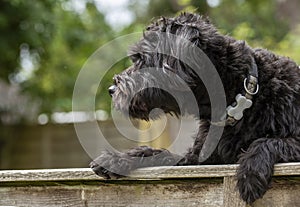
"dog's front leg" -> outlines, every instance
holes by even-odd
[[[253,203],[257,199],[262,198],[262,197],[268,189],[270,184],[273,173],[274,165],[275,163],[279,162],[300,161],[300,139],[294,138],[260,138],[252,143],[246,152],[242,154],[239,161],[240,165],[237,174],[237,186],[241,195],[242,199],[249,203]]]
[[[155,149],[145,146],[141,146],[132,149],[124,153],[116,152],[111,152],[105,151],[98,157],[90,163],[90,166],[96,174],[107,179],[118,178],[126,176],[133,170],[143,167],[162,166],[166,166],[175,165],[179,156],[174,155],[167,150],[163,149]]]

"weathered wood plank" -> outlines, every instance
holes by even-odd
[[[139,169],[133,172],[130,176],[134,178],[155,179],[160,178],[158,179],[181,178],[199,178],[220,177],[235,176],[238,165],[201,165],[197,166],[181,166],[161,167],[145,168]],[[294,163],[286,163],[276,164],[274,171],[274,176],[283,176],[300,175],[300,162]]]
[[[224,189],[223,194],[223,206],[226,207],[245,207],[247,206],[245,202],[242,200],[241,199],[239,194],[236,188],[236,181],[235,177],[231,176],[227,176],[229,177],[224,177],[224,181],[223,185]]]
[[[160,167],[156,167],[139,169],[131,173],[130,177],[124,179],[163,179],[186,178],[198,178],[221,177],[234,176],[236,172],[238,165],[203,165],[201,166],[182,166]],[[87,168],[81,168],[79,169],[58,169],[36,170],[20,170],[4,171],[0,171],[0,182],[23,181],[58,181],[65,180],[63,181],[72,180],[103,180],[94,174],[91,169]],[[284,163],[275,165],[274,176],[283,176],[300,175],[300,163]]]
[[[132,173],[130,178],[126,178],[122,180],[105,180],[95,175],[89,168],[81,169],[65,169],[0,171],[0,206],[113,206],[169,206],[173,207],[186,206],[216,207],[220,206],[231,207],[244,207],[247,205],[239,199],[239,195],[235,187],[236,184],[235,175],[238,165],[225,165],[209,166],[160,167],[139,169]],[[300,163],[287,163],[275,165],[275,177],[272,183],[273,187],[266,194],[263,199],[258,200],[254,203],[254,207],[300,207]]]
[[[185,182],[163,183],[147,183],[139,184],[135,183],[127,184],[106,183],[102,182],[94,186],[79,185],[75,186],[46,186],[24,187],[6,187],[0,188],[0,205],[11,206],[30,206],[34,207],[47,206],[108,206],[106,207],[131,206],[139,207],[148,206],[158,206],[179,207],[183,206],[220,207],[222,206],[222,182],[196,182],[189,181]]]
[[[66,181],[71,180],[69,181],[80,180],[100,180],[104,179],[100,177],[93,173],[91,169],[87,168],[73,168],[71,169],[60,169],[28,170],[10,170],[0,171],[0,183],[3,182],[18,182],[23,181],[21,182],[32,181]]]
[[[134,207],[153,206],[168,206],[172,207],[187,206],[216,207],[222,206],[239,207],[245,207],[244,203],[234,202],[237,194],[233,194],[234,200],[224,194],[229,193],[234,189],[234,182],[227,180],[231,186],[229,190],[223,189],[223,184],[221,180],[209,179],[189,179],[191,180],[147,181],[132,181],[128,182],[104,181],[100,181],[96,184],[94,183],[90,184],[84,183],[76,185],[69,184],[62,182],[52,186],[53,182],[48,185],[34,186],[29,185],[16,187],[12,185],[10,186],[0,187],[0,206],[81,206],[85,207],[90,206],[130,206]],[[300,182],[299,178],[284,179],[280,177],[274,179],[273,185],[263,198],[254,203],[254,207],[300,207]],[[223,204],[223,196],[226,198]]]

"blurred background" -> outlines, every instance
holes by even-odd
[[[263,47],[293,59],[300,65],[300,0],[108,0],[0,0],[0,169],[62,168],[71,167],[87,167],[90,159],[78,141],[73,125],[72,100],[73,87],[77,76],[81,68],[87,59],[95,50],[116,37],[134,32],[141,32],[155,17],[164,16],[172,16],[182,11],[196,12],[208,16],[221,32],[246,41],[253,47]],[[110,118],[110,112],[111,100],[106,90],[111,83],[111,79],[114,73],[120,72],[130,64],[127,58],[115,64],[103,81],[97,92],[96,103],[96,117],[100,127],[104,130],[113,145],[123,149],[128,148],[136,144],[125,141],[115,128]],[[168,138],[174,131],[177,123],[169,124],[162,136],[162,139],[147,144],[157,147],[167,147],[170,142]],[[89,128],[89,119],[84,117],[84,112],[76,112],[81,119],[76,121]],[[148,126],[144,123],[137,123],[141,126]]]

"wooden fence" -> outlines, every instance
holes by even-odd
[[[109,206],[114,207],[133,206],[137,207],[146,206],[176,206],[219,207],[217,206],[234,207],[246,207],[245,203],[241,201],[235,187],[236,183],[235,176],[237,165],[220,165],[216,166],[197,166],[145,168],[134,171],[129,178],[118,180],[104,180],[96,175],[88,168],[74,169],[29,170],[0,171],[0,206],[84,206]],[[255,202],[253,206],[260,207],[300,207],[300,163],[287,163],[276,165],[271,189],[267,192],[263,198]]]

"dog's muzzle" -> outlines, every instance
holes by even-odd
[[[111,97],[113,94],[114,94],[117,88],[117,86],[115,85],[113,85],[109,87],[108,90],[108,91]]]

